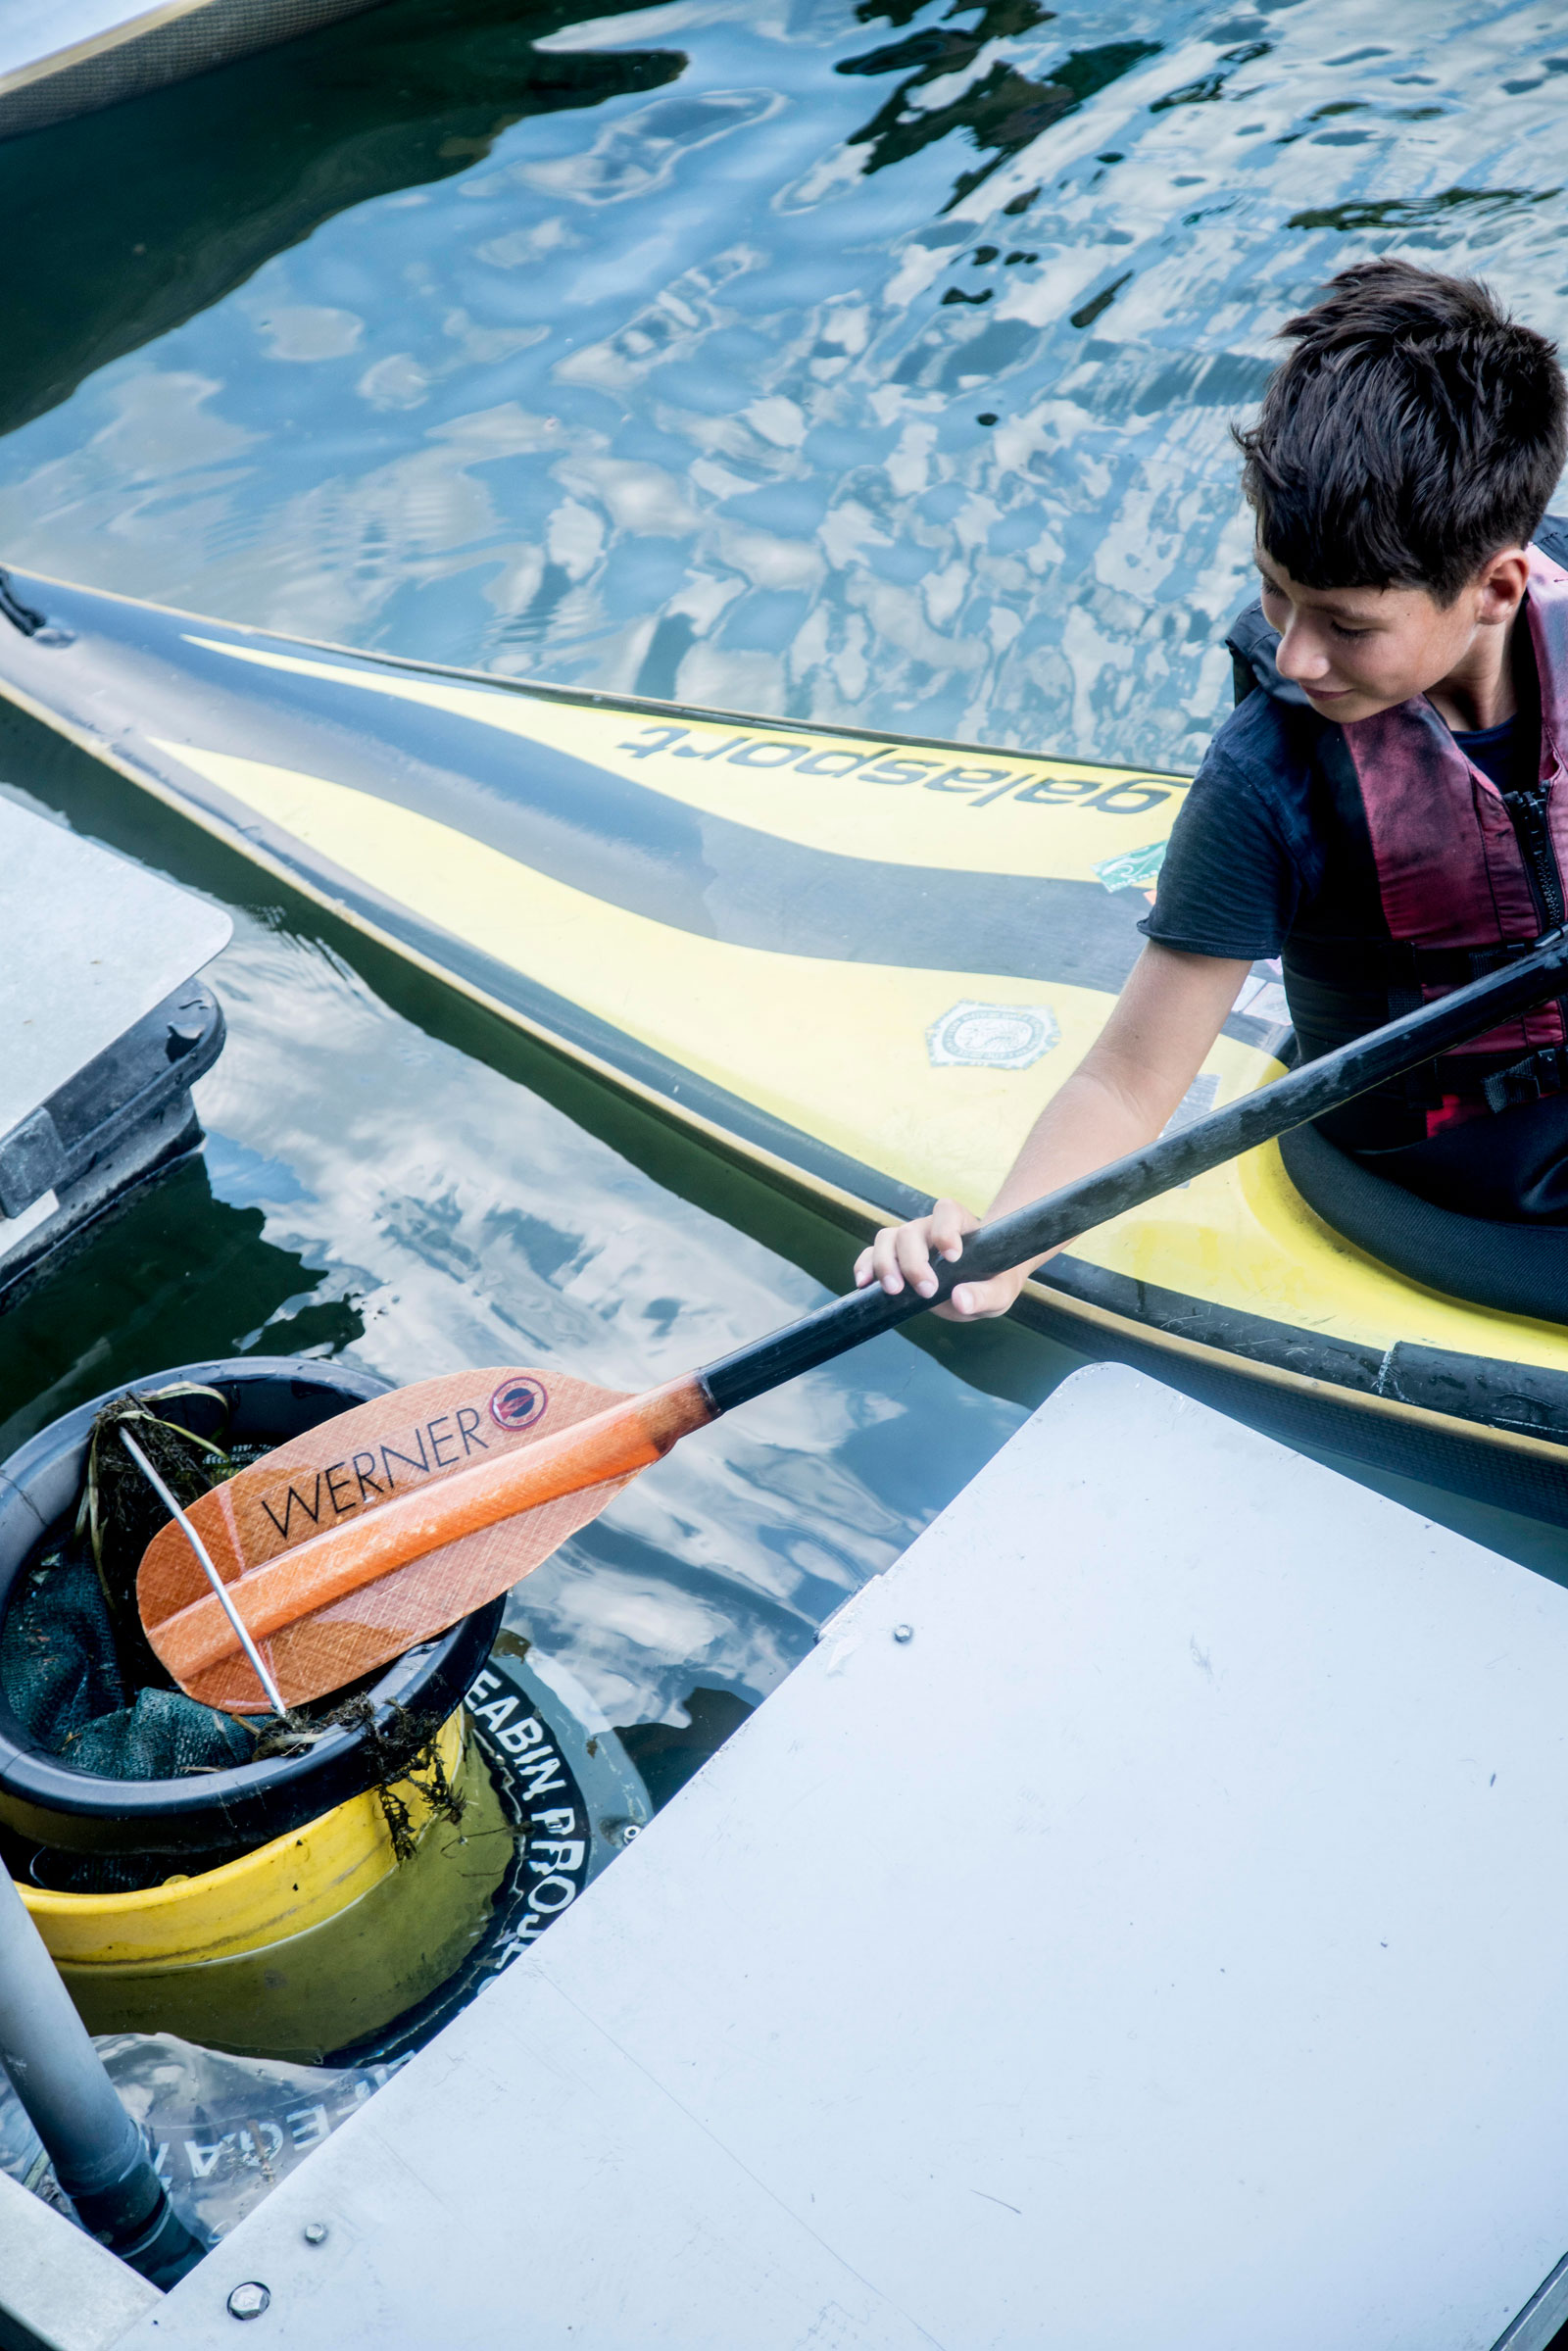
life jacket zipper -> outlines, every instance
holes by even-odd
[[[1524,858],[1543,930],[1559,927],[1565,919],[1564,889],[1547,822],[1550,784],[1539,784],[1532,790],[1501,793]]]

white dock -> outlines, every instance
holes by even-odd
[[[189,1084],[216,1060],[224,1034],[218,1004],[194,977],[225,945],[233,929],[228,913],[0,793],[0,1291],[146,1175],[199,1142]]]
[[[545,2351],[1541,2351],[1568,2313],[1563,2279],[1538,2294],[1568,2247],[1568,1592],[1126,1371],[1099,1367],[1072,1378],[900,1562],[838,1616],[813,1654],[553,1932],[122,2338],[124,2351],[182,2351],[232,2341],[231,2294],[273,2351],[420,2351],[445,2340]]]

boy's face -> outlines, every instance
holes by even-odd
[[[1506,550],[1491,559],[1448,606],[1440,606],[1425,589],[1401,587],[1318,590],[1298,585],[1276,560],[1259,547],[1253,551],[1261,578],[1263,615],[1281,634],[1276,660],[1281,674],[1298,682],[1320,713],[1343,723],[1365,718],[1450,682],[1463,683],[1501,661],[1507,625],[1516,612],[1528,580],[1528,559],[1523,549]]]

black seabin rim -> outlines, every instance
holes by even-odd
[[[157,1781],[106,1780],[74,1770],[40,1748],[14,1717],[0,1690],[0,1824],[24,1837],[55,1849],[96,1855],[218,1853],[282,1837],[379,1783],[381,1740],[396,1725],[398,1708],[441,1721],[456,1708],[494,1641],[505,1602],[498,1600],[396,1660],[368,1691],[374,1715],[364,1728],[333,1730],[306,1752],[222,1771]],[[90,1424],[104,1403],[126,1394],[187,1380],[218,1388],[230,1399],[230,1434],[282,1442],[387,1391],[390,1383],[364,1371],[308,1358],[249,1357],[179,1366],[114,1388],[51,1424],[0,1467],[0,1619],[17,1575],[38,1541],[75,1501]]]

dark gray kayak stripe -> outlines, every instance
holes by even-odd
[[[257,739],[255,712],[287,710],[315,731],[330,730],[332,765],[315,770],[425,816],[585,894],[692,934],[804,957],[1055,980],[1116,993],[1142,947],[1135,925],[1148,908],[1142,893],[1051,878],[935,871],[815,850],[689,806],[555,747],[535,744],[469,717],[286,671],[252,671],[266,691],[248,697],[250,757],[277,758]],[[236,665],[207,655],[224,672]]]
[[[139,732],[321,776],[423,815],[585,894],[677,930],[797,956],[1024,978],[1117,993],[1137,957],[1144,894],[1072,880],[939,870],[870,860],[804,847],[728,818],[707,813],[592,763],[465,716],[299,672],[255,667],[195,642],[180,615],[16,576],[15,588],[77,635],[61,656],[60,685],[101,729],[108,712]],[[264,641],[296,658],[351,663],[375,676],[377,661],[278,638]],[[220,624],[202,624],[201,633],[220,642],[230,635]],[[236,631],[231,640],[241,652],[257,641]]]

